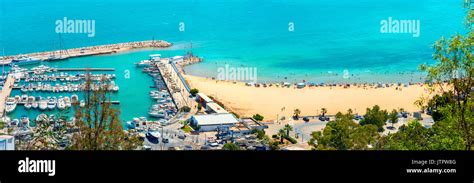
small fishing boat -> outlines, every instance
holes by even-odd
[[[80,106],[81,108],[85,106],[85,101],[83,100],[80,101]]]

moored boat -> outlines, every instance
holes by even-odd
[[[57,103],[57,99],[55,97],[51,97],[53,98],[50,98],[47,104],[48,109],[49,109],[51,110],[56,108]]]
[[[17,105],[17,100],[14,99],[16,98],[8,97],[5,104],[6,104],[5,109],[7,113],[9,113],[15,110],[15,109]]]
[[[48,100],[41,100],[37,103],[39,103],[39,106],[40,110],[46,110],[48,107]]]

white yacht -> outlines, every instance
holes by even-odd
[[[9,113],[15,110],[15,109],[17,105],[17,100],[14,99],[16,98],[8,97],[6,101],[6,105],[5,109],[7,113]]]
[[[46,110],[48,107],[48,100],[41,100],[37,103],[39,103],[39,106],[40,110]]]
[[[57,100],[54,96],[53,98],[50,98],[47,104],[48,109],[50,109],[51,110],[56,108]]]
[[[71,101],[69,97],[67,95],[65,98],[64,96],[64,101],[66,108],[72,107],[71,106]]]
[[[80,106],[81,108],[85,106],[85,101],[83,100],[80,101]]]
[[[62,110],[66,108],[66,105],[63,97],[61,95],[58,99],[57,103],[58,109]]]
[[[23,65],[32,64],[36,64],[41,62],[41,60],[36,58],[30,57],[23,55],[19,56],[18,57],[13,59],[11,63],[11,65]]]

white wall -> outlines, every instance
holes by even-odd
[[[12,138],[0,138],[0,150],[15,150],[15,144],[14,144],[15,142],[14,137],[10,137]]]

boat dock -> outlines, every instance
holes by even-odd
[[[0,94],[0,117],[4,117],[5,111],[5,104],[7,97],[9,97],[13,87],[15,81],[14,77],[9,75],[7,78],[7,79],[4,84]]]
[[[191,108],[191,110],[194,110],[195,106],[195,101],[191,98],[190,89],[188,85],[184,79],[181,75],[181,74],[174,64],[175,63],[163,62],[162,62],[157,65],[162,77],[165,82],[167,87],[171,94],[171,96],[175,102],[178,108],[180,109],[185,106],[187,106]]]
[[[14,58],[18,58],[20,56],[25,56],[37,59],[44,61],[53,61],[64,60],[70,58],[81,57],[86,56],[101,55],[110,54],[128,51],[136,49],[159,48],[166,48],[172,46],[172,44],[168,42],[161,40],[149,40],[143,41],[121,43],[104,45],[84,47],[80,48],[76,48],[61,50],[48,51],[44,52],[39,52],[24,54],[5,56],[0,63],[0,65],[7,65],[11,63]],[[58,57],[52,57],[50,56],[61,55]]]

